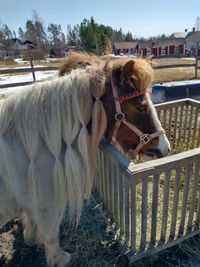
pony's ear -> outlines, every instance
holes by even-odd
[[[135,75],[134,76],[135,63],[133,59],[132,61],[132,59],[125,63],[126,64],[122,67],[121,72],[120,81],[122,89],[123,88],[134,88],[134,85],[132,79],[129,78],[134,78],[135,81],[137,79]]]
[[[122,68],[121,71],[121,79],[125,79],[133,75],[134,71],[134,67],[135,63],[134,60],[130,59],[132,60],[130,60],[127,62],[125,64]]]

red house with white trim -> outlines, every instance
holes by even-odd
[[[138,42],[115,42],[114,45],[114,54],[117,55],[132,55],[136,56],[140,54],[140,51]]]
[[[199,43],[198,56],[200,56],[200,31],[195,31],[195,27],[191,32],[186,31],[184,32],[177,32],[172,34],[171,38],[163,39],[136,42],[116,42],[114,45],[114,51],[115,55],[138,55],[143,57],[147,57],[152,55],[156,57],[181,57],[191,55],[195,56],[197,52],[197,43]]]
[[[143,42],[139,42],[140,51],[140,55],[143,57],[147,57],[152,55],[152,48],[154,44],[154,42],[152,41],[141,41]]]
[[[173,39],[169,39],[159,40],[155,42],[152,48],[152,54],[155,56],[184,56],[185,54],[185,40],[182,38],[171,38]]]

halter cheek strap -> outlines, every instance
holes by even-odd
[[[114,130],[112,138],[113,143],[117,142],[116,141],[116,137],[121,123],[125,124],[128,128],[132,130],[140,139],[140,141],[136,148],[134,152],[135,156],[136,156],[144,145],[148,143],[154,138],[160,136],[160,135],[165,133],[163,129],[160,130],[151,134],[144,133],[141,131],[134,125],[130,123],[126,120],[125,114],[121,111],[121,107],[120,103],[121,101],[130,99],[142,95],[147,92],[146,88],[142,90],[134,92],[128,95],[121,97],[118,96],[118,91],[116,86],[112,77],[111,78],[111,84],[116,111],[115,118],[116,121]]]

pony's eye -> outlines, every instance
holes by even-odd
[[[145,106],[143,107],[137,107],[137,110],[142,113],[142,112],[146,112],[147,108]]]
[[[139,103],[142,103],[144,99],[144,96],[142,95],[140,96],[138,96],[137,99]]]

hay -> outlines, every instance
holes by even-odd
[[[65,221],[61,226],[61,245],[65,250],[69,250],[74,255],[74,261],[72,267],[154,267],[180,267],[199,266],[200,258],[200,241],[198,236],[166,250],[153,256],[145,258],[131,265],[128,264],[128,259],[123,251],[122,252],[108,224],[108,217],[102,204],[97,195],[93,193],[93,198],[85,204],[78,228],[75,230],[69,227]],[[46,267],[45,257],[43,248],[33,247],[26,246],[23,241],[22,231],[22,227],[20,226],[18,231],[10,232],[0,236],[0,249],[1,253],[0,262],[0,267]]]

